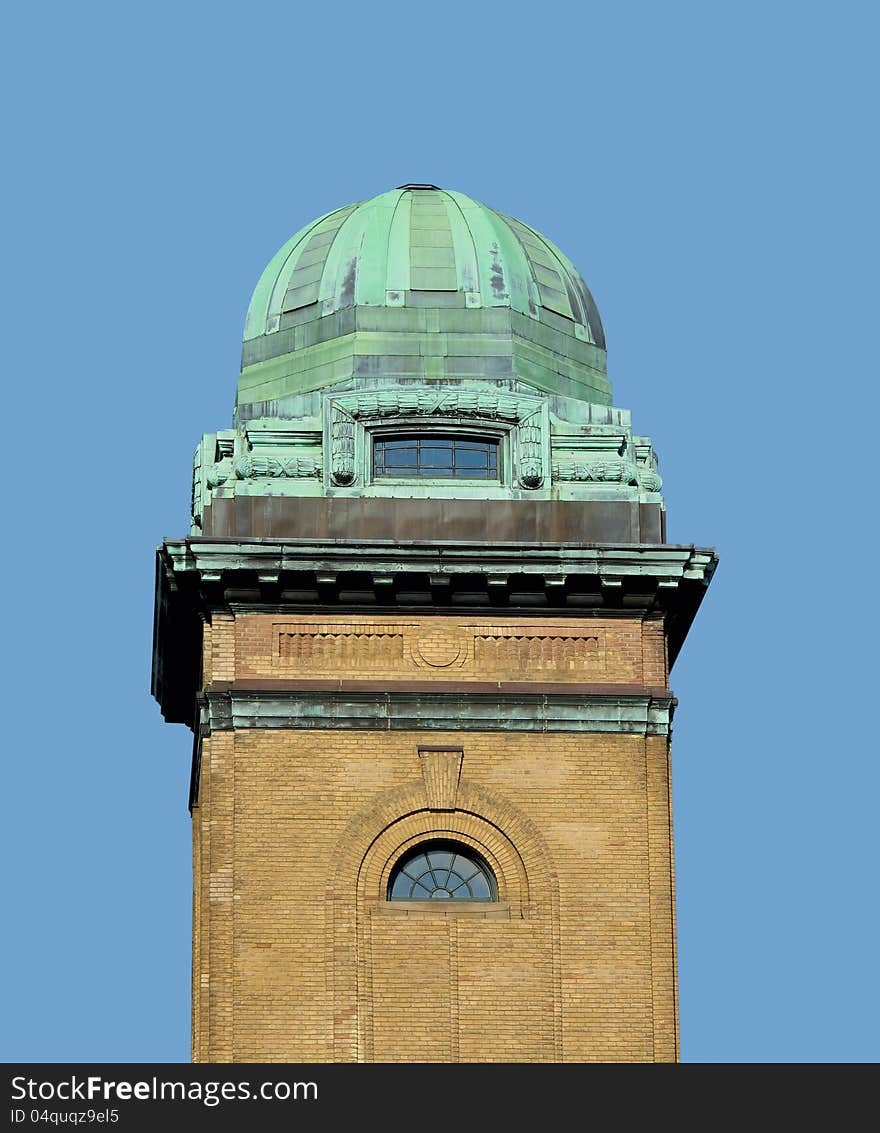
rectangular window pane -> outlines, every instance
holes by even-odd
[[[429,468],[448,467],[452,467],[452,453],[447,449],[424,448],[420,450],[420,461],[421,465]]]
[[[405,466],[417,466],[417,452],[414,448],[390,450],[386,454],[386,465],[390,467]]]
[[[498,441],[493,438],[475,438],[435,435],[377,438],[374,443],[373,473],[377,477],[401,477],[452,478],[476,480],[498,480]]]
[[[470,468],[483,468],[487,467],[487,455],[486,451],[468,450],[457,449],[455,455],[455,463],[457,467]]]

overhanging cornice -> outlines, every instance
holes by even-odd
[[[219,571],[255,570],[269,579],[283,572],[322,569],[331,566],[340,571],[438,571],[442,573],[484,573],[505,569],[512,573],[568,572],[598,576],[604,579],[643,576],[665,581],[691,578],[707,583],[718,559],[713,550],[686,545],[652,544],[494,544],[434,541],[427,543],[368,542],[203,538],[166,541],[160,551],[177,572],[197,572],[207,581],[215,581]]]
[[[680,545],[499,543],[491,545],[440,540],[405,544],[387,541],[190,538],[165,542],[158,552],[153,681],[153,690],[167,719],[192,725],[198,680],[201,619],[220,609],[280,613],[452,613],[466,610],[468,614],[507,617],[546,615],[663,618],[665,625],[671,665],[679,651],[718,561],[713,550]]]

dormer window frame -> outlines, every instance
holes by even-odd
[[[549,399],[513,392],[489,390],[438,390],[404,385],[329,395],[323,399],[322,453],[324,470],[324,491],[329,495],[365,495],[379,497],[427,495],[440,499],[462,498],[509,499],[523,491],[548,490],[550,485],[550,426]],[[498,479],[447,476],[374,476],[373,446],[376,438],[417,434],[498,440]]]

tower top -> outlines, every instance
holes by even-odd
[[[461,193],[428,185],[409,184],[330,212],[305,226],[275,254],[257,284],[247,317],[233,428],[205,436],[196,453],[193,490],[193,534],[202,537],[433,540],[441,528],[448,541],[653,543],[663,541],[662,484],[650,438],[633,433],[628,410],[613,407],[601,320],[590,292],[573,264],[555,244],[532,228]]]

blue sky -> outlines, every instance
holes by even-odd
[[[202,433],[229,425],[246,303],[263,265],[293,231],[320,213],[408,181],[461,190],[543,231],[565,249],[589,283],[604,318],[615,397],[659,451],[672,541],[716,546],[722,562],[671,682],[679,700],[673,751],[682,1049],[685,1061],[878,1060],[878,969],[875,553],[877,241],[876,7],[858,3],[462,4],[399,7],[212,4],[106,5],[22,5],[8,16],[2,76],[7,117],[3,299],[6,312],[4,574],[6,928],[3,936],[4,1060],[172,1061],[189,1059],[189,732],[163,724],[149,691],[154,546],[187,533],[192,449]]]

